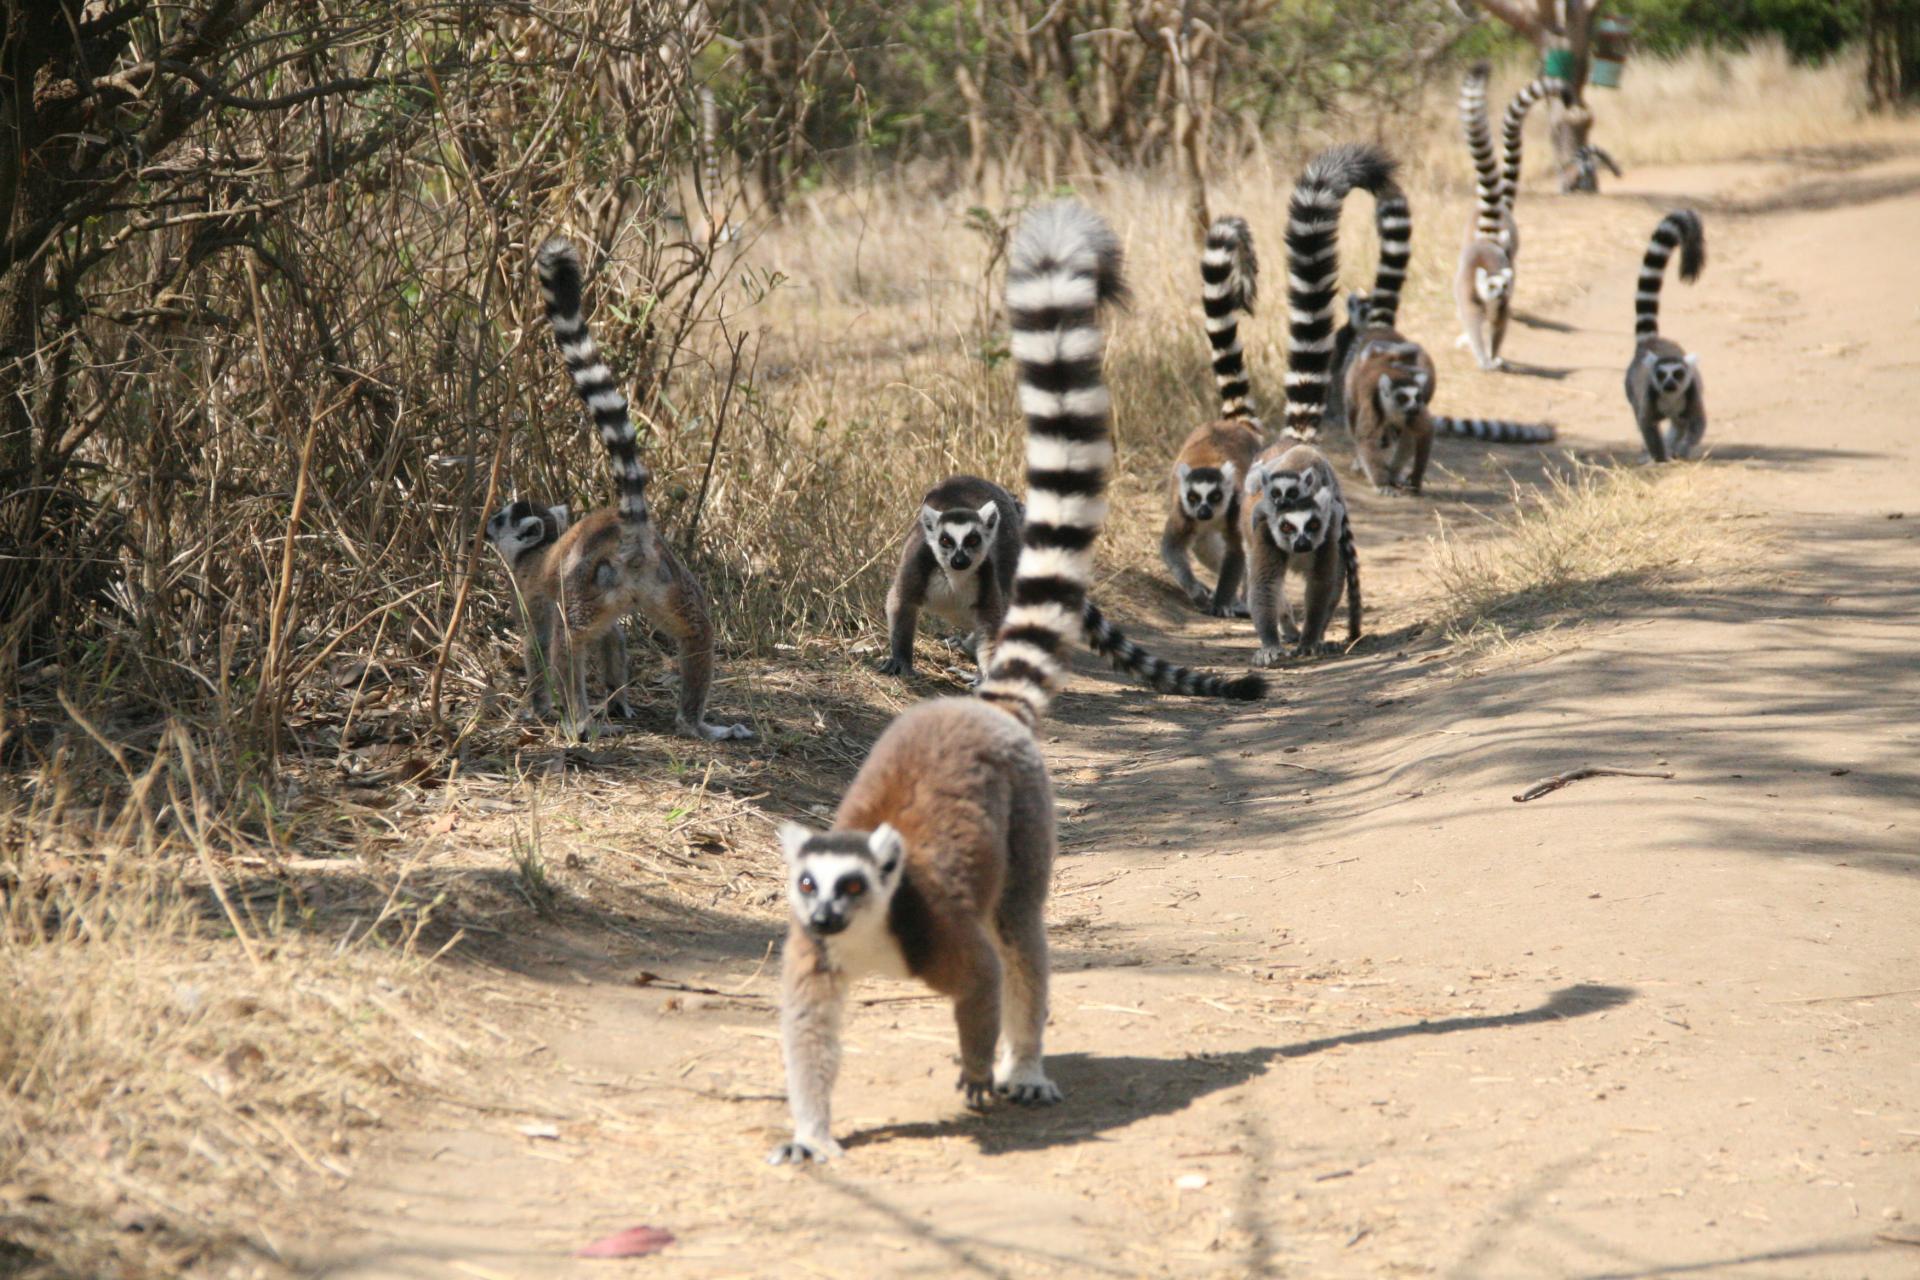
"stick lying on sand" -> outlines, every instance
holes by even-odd
[[[1576,781],[1597,776],[1612,776],[1669,779],[1674,777],[1674,773],[1624,770],[1609,767],[1585,766],[1545,779],[1511,798],[1516,802],[1524,803],[1562,788]]]

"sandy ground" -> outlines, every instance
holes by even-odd
[[[484,1083],[496,1105],[447,1103],[390,1126],[304,1258],[325,1277],[770,1276],[1920,1276],[1920,452],[1912,403],[1920,381],[1920,156],[1818,158],[1636,173],[1603,201],[1539,202],[1522,266],[1553,260],[1556,216],[1622,225],[1540,327],[1516,327],[1509,353],[1563,378],[1480,375],[1436,333],[1444,402],[1559,420],[1582,452],[1629,460],[1639,449],[1617,381],[1630,344],[1633,273],[1657,207],[1690,200],[1707,212],[1712,260],[1700,286],[1666,289],[1665,328],[1702,356],[1717,472],[1776,541],[1767,586],[1716,586],[1474,672],[1387,645],[1286,676],[1278,704],[1257,711],[1154,699],[1089,673],[1062,702],[1048,739],[1065,821],[1052,915],[1056,977],[1049,1064],[1068,1101],[1050,1112],[968,1115],[953,1091],[949,1013],[905,983],[864,987],[836,1103],[845,1162],[799,1174],[760,1163],[786,1123],[772,1005],[772,916],[662,938],[555,931],[512,942],[515,964],[462,978],[503,1046]],[[1497,500],[1499,456],[1452,444],[1430,501],[1359,501],[1370,602],[1414,590],[1434,513]],[[1221,662],[1244,633],[1136,598],[1150,640],[1185,659]],[[571,1249],[643,1222],[678,1235],[666,1253],[633,1263],[570,1261]],[[1595,778],[1522,806],[1510,797],[1536,779],[1587,763],[1673,772],[1674,779]],[[725,995],[635,985],[639,971]]]

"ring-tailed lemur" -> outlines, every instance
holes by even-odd
[[[1256,664],[1270,666],[1285,656],[1282,639],[1294,641],[1294,654],[1320,653],[1328,623],[1344,591],[1349,603],[1349,642],[1359,637],[1361,613],[1358,565],[1345,504],[1331,464],[1314,448],[1274,443],[1256,458],[1243,485],[1249,568],[1248,602],[1260,644]],[[1338,269],[1338,225],[1345,194],[1359,186],[1376,195],[1394,189],[1394,163],[1379,149],[1357,143],[1329,148],[1306,166],[1290,198],[1287,232],[1289,330],[1286,415],[1290,434],[1311,434],[1323,416],[1333,352],[1333,315]],[[1283,583],[1289,571],[1307,577],[1305,626],[1295,626]]]
[[[1258,266],[1250,230],[1243,219],[1223,216],[1209,228],[1202,257],[1203,309],[1221,407],[1219,418],[1192,431],[1177,454],[1172,469],[1169,512],[1161,540],[1161,557],[1172,577],[1193,602],[1216,616],[1244,616],[1241,585],[1245,561],[1239,524],[1239,487],[1265,438],[1253,401],[1238,330],[1240,312],[1251,314],[1257,294]],[[1190,558],[1194,553],[1216,574],[1216,587],[1210,592],[1196,580]]]
[[[698,581],[683,567],[651,520],[645,491],[651,475],[639,458],[627,400],[604,362],[582,314],[582,270],[577,252],[567,240],[555,237],[540,247],[535,263],[554,336],[573,382],[611,458],[619,502],[571,523],[566,506],[546,507],[522,499],[505,505],[486,522],[486,536],[508,565],[526,614],[526,666],[535,716],[552,712],[549,674],[559,681],[566,730],[577,737],[588,732],[594,721],[585,686],[589,656],[597,656],[613,717],[629,718],[627,658],[619,624],[635,613],[677,640],[680,684],[676,726],[680,733],[705,739],[751,738],[747,725],[713,725],[704,718],[712,671],[713,633],[705,595]]]
[[[1011,245],[1005,297],[1029,442],[1027,511],[1012,600],[977,698],[941,698],[906,711],[883,733],[844,796],[829,833],[783,828],[792,914],[783,959],[782,1038],[794,1135],[768,1155],[771,1163],[825,1160],[841,1152],[831,1133],[831,1095],[838,1065],[841,1016],[850,981],[868,972],[914,975],[954,1001],[962,1064],[959,1084],[971,1105],[983,1105],[996,1093],[1029,1105],[1055,1103],[1062,1096],[1043,1068],[1048,979],[1044,910],[1055,846],[1053,797],[1035,730],[1065,672],[1065,650],[1082,625],[1095,541],[1107,512],[1105,489],[1113,457],[1099,308],[1123,296],[1120,243],[1105,222],[1077,203],[1034,209],[1023,218]]]
[[[1636,296],[1636,348],[1625,378],[1626,394],[1652,462],[1666,461],[1668,457],[1689,458],[1698,448],[1707,425],[1702,382],[1696,357],[1659,333],[1658,310],[1665,267],[1675,248],[1680,248],[1679,278],[1691,284],[1698,276],[1707,258],[1703,228],[1697,212],[1685,209],[1664,216],[1653,233],[1641,267]],[[1669,425],[1666,440],[1662,440],[1660,424],[1664,419]]]
[[[1355,292],[1350,299],[1348,321],[1337,330],[1323,421],[1345,422],[1345,376],[1352,360],[1354,344],[1362,329],[1370,325],[1391,329],[1397,322],[1397,313],[1411,255],[1412,217],[1407,197],[1395,182],[1374,193],[1376,234],[1379,244],[1379,258],[1372,292]]]
[[[916,523],[905,538],[899,567],[887,598],[890,646],[881,671],[904,676],[912,671],[914,633],[922,609],[951,624],[970,628],[975,658],[982,676],[991,666],[993,641],[1010,606],[1024,521],[1021,505],[1002,487],[979,477],[962,475],[949,478],[925,494]],[[1264,693],[1265,681],[1253,672],[1236,678],[1185,668],[1156,657],[1108,623],[1091,600],[1084,611],[1084,636],[1087,646],[1121,671],[1162,692],[1253,701]]]

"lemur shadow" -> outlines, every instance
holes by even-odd
[[[1542,1006],[1513,1013],[1405,1023],[1276,1046],[1172,1058],[1074,1053],[1048,1057],[1048,1072],[1069,1097],[1063,1109],[1026,1111],[1008,1118],[1007,1108],[942,1121],[883,1125],[851,1134],[843,1144],[850,1148],[904,1140],[971,1137],[984,1155],[1041,1150],[1087,1142],[1144,1119],[1182,1112],[1207,1095],[1246,1084],[1278,1062],[1344,1046],[1372,1044],[1404,1038],[1524,1026],[1584,1016],[1622,1006],[1638,994],[1633,988],[1581,983],[1554,991]]]
[[[1509,374],[1555,381],[1564,380],[1577,370],[1572,368],[1537,365],[1508,359],[1500,371]]]
[[[1546,318],[1529,312],[1510,311],[1510,319],[1527,328],[1558,333],[1573,333],[1581,331],[1577,326],[1560,321]]]

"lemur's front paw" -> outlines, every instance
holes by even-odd
[[[616,696],[609,701],[607,709],[608,718],[619,720],[630,720],[636,718],[636,713],[632,705],[623,697]]]
[[[1323,641],[1315,643],[1309,643],[1303,640],[1294,645],[1293,656],[1301,658],[1327,656],[1342,652],[1341,646],[1334,642]]]
[[[1063,1096],[1061,1090],[1047,1078],[1040,1063],[1036,1060],[996,1074],[996,1092],[1019,1106],[1049,1106],[1059,1103]]]
[[[1263,646],[1257,651],[1253,665],[1260,668],[1267,668],[1279,665],[1290,656],[1289,650],[1279,646]]]
[[[956,1087],[964,1093],[966,1105],[972,1110],[987,1110],[991,1106],[995,1091],[990,1077],[985,1079],[970,1079],[964,1072],[958,1079]]]
[[[1376,492],[1381,496],[1394,497],[1403,496],[1406,491],[1396,484],[1390,483],[1375,485]]]
[[[905,677],[912,673],[912,664],[910,659],[902,659],[890,656],[878,664],[878,670],[883,674]]]
[[[825,1163],[844,1154],[843,1146],[830,1138],[822,1138],[806,1141],[796,1139],[776,1145],[767,1155],[767,1163],[774,1166],[785,1164],[804,1165],[810,1163]]]

